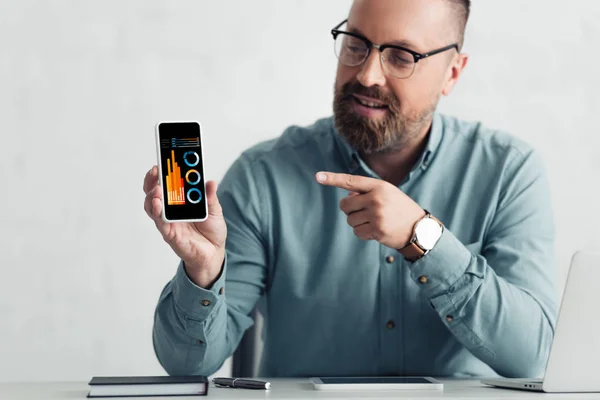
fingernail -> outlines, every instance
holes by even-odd
[[[316,177],[318,182],[325,182],[327,178],[326,179],[326,174],[319,172]]]

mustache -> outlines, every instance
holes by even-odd
[[[354,80],[346,83],[341,87],[339,95],[344,100],[350,99],[355,94],[362,95],[376,99],[388,105],[391,110],[398,110],[399,102],[397,98],[393,94],[384,92],[379,86],[374,86],[366,87],[356,80]]]

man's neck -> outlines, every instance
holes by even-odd
[[[361,157],[370,168],[379,176],[384,180],[396,186],[400,184],[410,172],[415,164],[419,159],[426,147],[431,126],[431,121],[422,132],[415,136],[413,140],[408,140],[399,144],[389,151],[377,153],[366,154],[360,153]]]

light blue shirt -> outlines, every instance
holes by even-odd
[[[539,155],[518,139],[477,124],[435,114],[425,151],[399,189],[444,223],[445,229],[435,248],[417,262],[409,263],[395,250],[374,241],[362,241],[355,236],[338,204],[349,192],[316,183],[314,176],[319,170],[378,177],[335,130],[332,118],[323,119],[308,127],[289,127],[281,137],[254,146],[239,157],[221,182],[218,194],[226,219],[228,231],[224,272],[209,291],[192,284],[181,265],[162,293],[156,311],[153,335],[155,352],[167,373],[212,375],[235,350],[245,330],[254,323],[249,315],[256,303],[264,316],[264,351],[259,372],[260,376],[338,376],[359,375],[496,376],[529,377],[543,375],[551,343],[557,311],[557,295],[554,283],[554,229],[548,182]]]

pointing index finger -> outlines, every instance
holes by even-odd
[[[322,171],[316,174],[316,181],[324,185],[332,186],[348,190],[353,192],[364,193],[371,191],[379,182],[379,180],[362,176],[339,173],[326,172]]]

